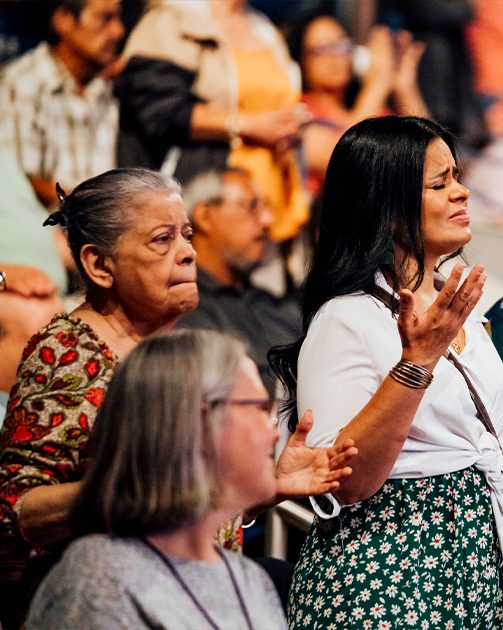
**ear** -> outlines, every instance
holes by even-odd
[[[93,283],[102,288],[108,289],[112,287],[114,280],[109,257],[104,255],[97,247],[91,244],[85,244],[80,251],[80,259],[86,274]]]
[[[215,207],[210,204],[204,202],[200,202],[193,208],[192,215],[192,222],[196,231],[201,234],[209,234],[214,224],[214,217]]]
[[[61,5],[54,10],[50,20],[53,31],[62,39],[75,28],[76,22],[75,16]]]

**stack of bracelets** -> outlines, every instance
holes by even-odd
[[[408,387],[420,389],[423,388],[427,388],[431,383],[433,379],[433,374],[425,368],[409,361],[405,360],[400,360],[390,371],[389,373],[392,378],[398,382]]]

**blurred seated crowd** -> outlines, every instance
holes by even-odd
[[[0,424],[6,416],[0,439],[0,616],[4,629],[20,627],[36,584],[75,532],[71,519],[86,512],[86,494],[70,509],[88,464],[94,467],[85,492],[99,491],[99,475],[108,476],[105,450],[93,461],[91,430],[117,364],[138,363],[129,369],[163,372],[148,352],[166,351],[169,360],[181,360],[184,344],[195,345],[204,372],[213,367],[226,388],[251,386],[250,400],[278,397],[278,383],[268,367],[267,355],[272,346],[294,342],[301,332],[302,281],[310,264],[319,226],[318,209],[332,148],[347,129],[364,118],[391,114],[430,117],[447,126],[460,139],[468,186],[472,191],[474,219],[503,226],[502,177],[497,174],[503,163],[503,14],[492,0],[376,0],[366,21],[338,0],[267,1],[223,0],[11,0],[0,7],[0,56],[0,358]],[[274,610],[281,605],[255,567],[230,564],[238,601],[245,573],[257,586],[248,605]],[[202,523],[199,512],[181,511],[178,522],[214,529],[242,507],[230,485],[222,490],[226,503]],[[104,547],[120,571],[131,570],[124,558],[133,553],[139,567],[150,565],[155,555],[148,540],[133,549],[116,549],[110,540]],[[103,416],[109,418],[144,393],[127,382],[125,371]],[[146,383],[152,390],[142,401],[152,414],[182,413],[182,402],[154,401],[165,382]],[[266,388],[263,392],[250,365],[235,381],[228,372],[242,369],[244,351],[216,333],[227,333],[244,341]],[[30,628],[52,627],[47,585],[36,601]],[[223,548],[241,547],[241,522],[230,521],[217,532]],[[503,357],[503,310],[499,303],[489,312],[495,342]],[[101,550],[83,542],[74,553],[77,564],[85,558],[111,566]],[[155,332],[184,328],[214,331],[206,334],[179,332],[133,351],[134,347]],[[203,372],[193,382],[176,384],[188,396],[201,397],[206,385]],[[250,489],[246,507],[260,505],[272,492],[267,478],[255,494]],[[127,525],[143,536],[156,530],[156,510],[143,521]],[[174,567],[197,587],[197,567]],[[73,570],[65,565],[54,579],[62,585]],[[167,300],[173,311],[168,323],[158,313]],[[138,452],[156,448],[153,440],[137,444]],[[201,440],[201,427],[191,427],[192,440]],[[213,478],[205,499],[220,489]],[[276,438],[264,430],[270,452]],[[87,518],[116,518],[105,511]],[[103,450],[114,436],[100,436]],[[142,473],[132,467],[128,484]],[[111,485],[103,491],[106,498],[118,489]],[[182,463],[169,474],[186,471]],[[120,518],[112,530],[122,533]],[[192,463],[198,466],[202,445]]]

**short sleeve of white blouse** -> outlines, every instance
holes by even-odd
[[[298,367],[298,405],[299,417],[308,409],[313,410],[314,424],[309,436],[310,445],[327,446],[333,443],[339,432],[363,407],[376,391],[394,364],[401,358],[401,344],[396,322],[389,309],[375,298],[363,293],[349,295],[332,299],[323,306],[312,321],[299,356]],[[411,430],[400,455],[390,474],[392,478],[412,478],[447,473],[472,465],[479,460],[481,445],[486,443],[494,449],[496,441],[487,432],[476,416],[476,410],[461,374],[445,358],[441,358],[434,371],[434,381],[427,390],[415,416]],[[466,346],[458,358],[469,375],[486,407],[494,425],[501,435],[503,420],[503,365],[482,324],[483,317],[473,312],[465,324]],[[378,284],[387,287],[382,277],[377,277]]]

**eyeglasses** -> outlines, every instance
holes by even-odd
[[[315,45],[306,50],[306,54],[314,56],[333,55],[342,55],[351,53],[353,49],[353,44],[351,40],[347,39],[342,39],[336,41],[324,44]]]
[[[270,418],[273,425],[277,425],[277,418],[273,417],[273,415],[277,408],[277,401],[274,399],[265,398],[261,399],[228,399],[222,398],[211,400],[206,402],[207,408],[211,411],[220,405],[247,406],[255,407],[260,411],[267,414]]]
[[[209,202],[220,206],[225,203],[233,204],[243,209],[252,216],[256,216],[261,209],[267,206],[266,200],[257,196],[252,197],[245,197],[235,198],[219,197],[214,199]]]

